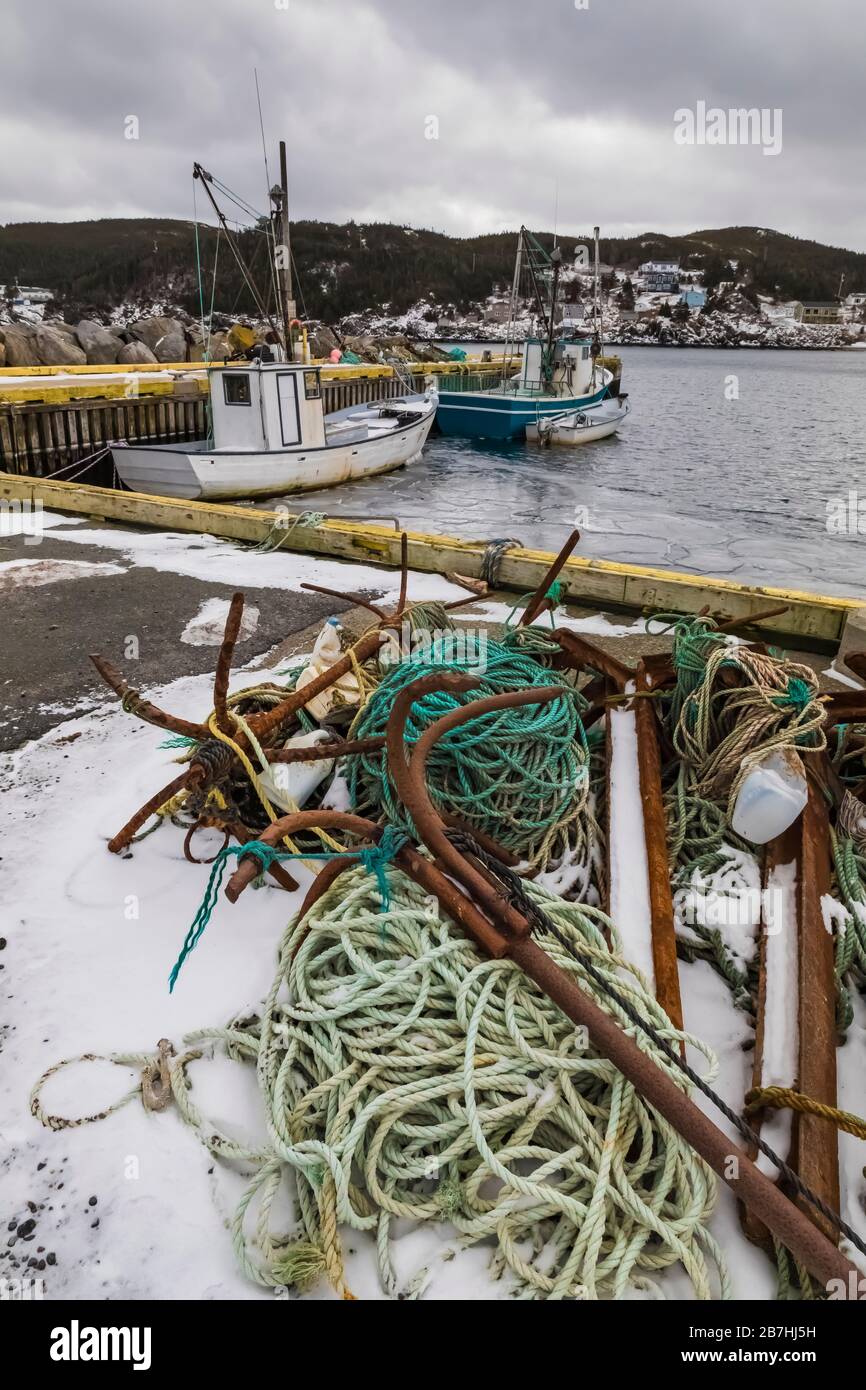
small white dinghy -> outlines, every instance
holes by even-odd
[[[526,440],[547,445],[552,443],[569,445],[586,443],[607,437],[616,431],[631,411],[626,393],[614,398],[608,399],[587,407],[540,418],[535,423],[526,425]]]
[[[165,445],[112,444],[112,455],[119,477],[128,488],[143,493],[190,499],[221,499],[265,497],[329,487],[355,479],[387,472],[414,461],[420,454],[434,421],[438,402],[436,391],[353,407],[325,416],[319,368],[281,362],[256,361],[236,367],[209,370],[213,438]]]

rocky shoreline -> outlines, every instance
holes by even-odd
[[[190,363],[243,357],[268,337],[266,326],[251,320],[235,322],[226,321],[205,335],[199,322],[178,310],[129,316],[128,322],[106,322],[92,316],[71,324],[57,318],[39,322],[0,322],[0,366],[15,367]],[[863,325],[813,327],[774,320],[750,308],[748,313],[705,312],[681,318],[657,314],[634,321],[625,320],[614,310],[605,312],[603,338],[606,346],[689,347],[727,349],[836,350],[866,346],[866,330]],[[437,362],[449,351],[442,344],[520,344],[532,331],[531,319],[518,320],[515,336],[509,334],[505,325],[467,319],[433,324],[427,316],[412,312],[392,318],[375,312],[344,319],[335,327],[313,322],[306,325],[311,357],[345,363]],[[574,332],[591,332],[577,324]]]

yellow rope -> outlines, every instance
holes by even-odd
[[[745,1096],[745,1112],[750,1114],[765,1107],[780,1109],[789,1108],[800,1113],[811,1114],[828,1120],[842,1130],[866,1141],[866,1121],[854,1114],[821,1103],[790,1088],[770,1086],[753,1088]]]
[[[248,756],[235,740],[220,729],[215,712],[208,718],[208,727],[213,736],[229,747],[241,762],[271,823],[280,818],[267,796],[261,784],[259,776]],[[236,725],[248,738],[264,769],[268,767],[267,760],[255,736],[244,718],[232,711],[228,712]],[[335,850],[342,852],[344,847],[322,829],[315,832],[323,843]],[[287,834],[282,838],[286,848],[295,853],[302,852]],[[310,860],[308,866],[317,873],[321,866]],[[291,805],[292,812],[299,809],[292,800]]]

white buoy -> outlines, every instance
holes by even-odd
[[[803,811],[808,799],[808,787],[801,759],[793,748],[774,748],[752,764],[739,789],[732,817],[732,828],[742,838],[754,844],[765,844],[785,831]]]
[[[259,781],[269,800],[285,811],[289,812],[304,805],[318,786],[330,773],[334,765],[334,759],[325,758],[321,760],[290,763],[277,762],[269,764],[267,771],[259,773]],[[291,737],[285,744],[286,748],[310,748],[321,742],[331,741],[332,736],[325,730],[318,729],[311,732]]]

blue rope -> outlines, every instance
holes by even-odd
[[[389,911],[391,900],[386,868],[410,837],[389,824],[384,828],[381,839],[377,845],[368,848],[338,852],[287,852],[258,840],[251,840],[244,844],[224,847],[215,857],[204,896],[186,936],[181,951],[169,977],[169,991],[172,992],[180,971],[187,957],[197,944],[207,926],[217,902],[229,856],[243,857],[250,854],[259,861],[261,873],[265,873],[273,863],[294,860],[331,861],[337,859],[353,859],[375,876],[381,897],[380,913]]]

